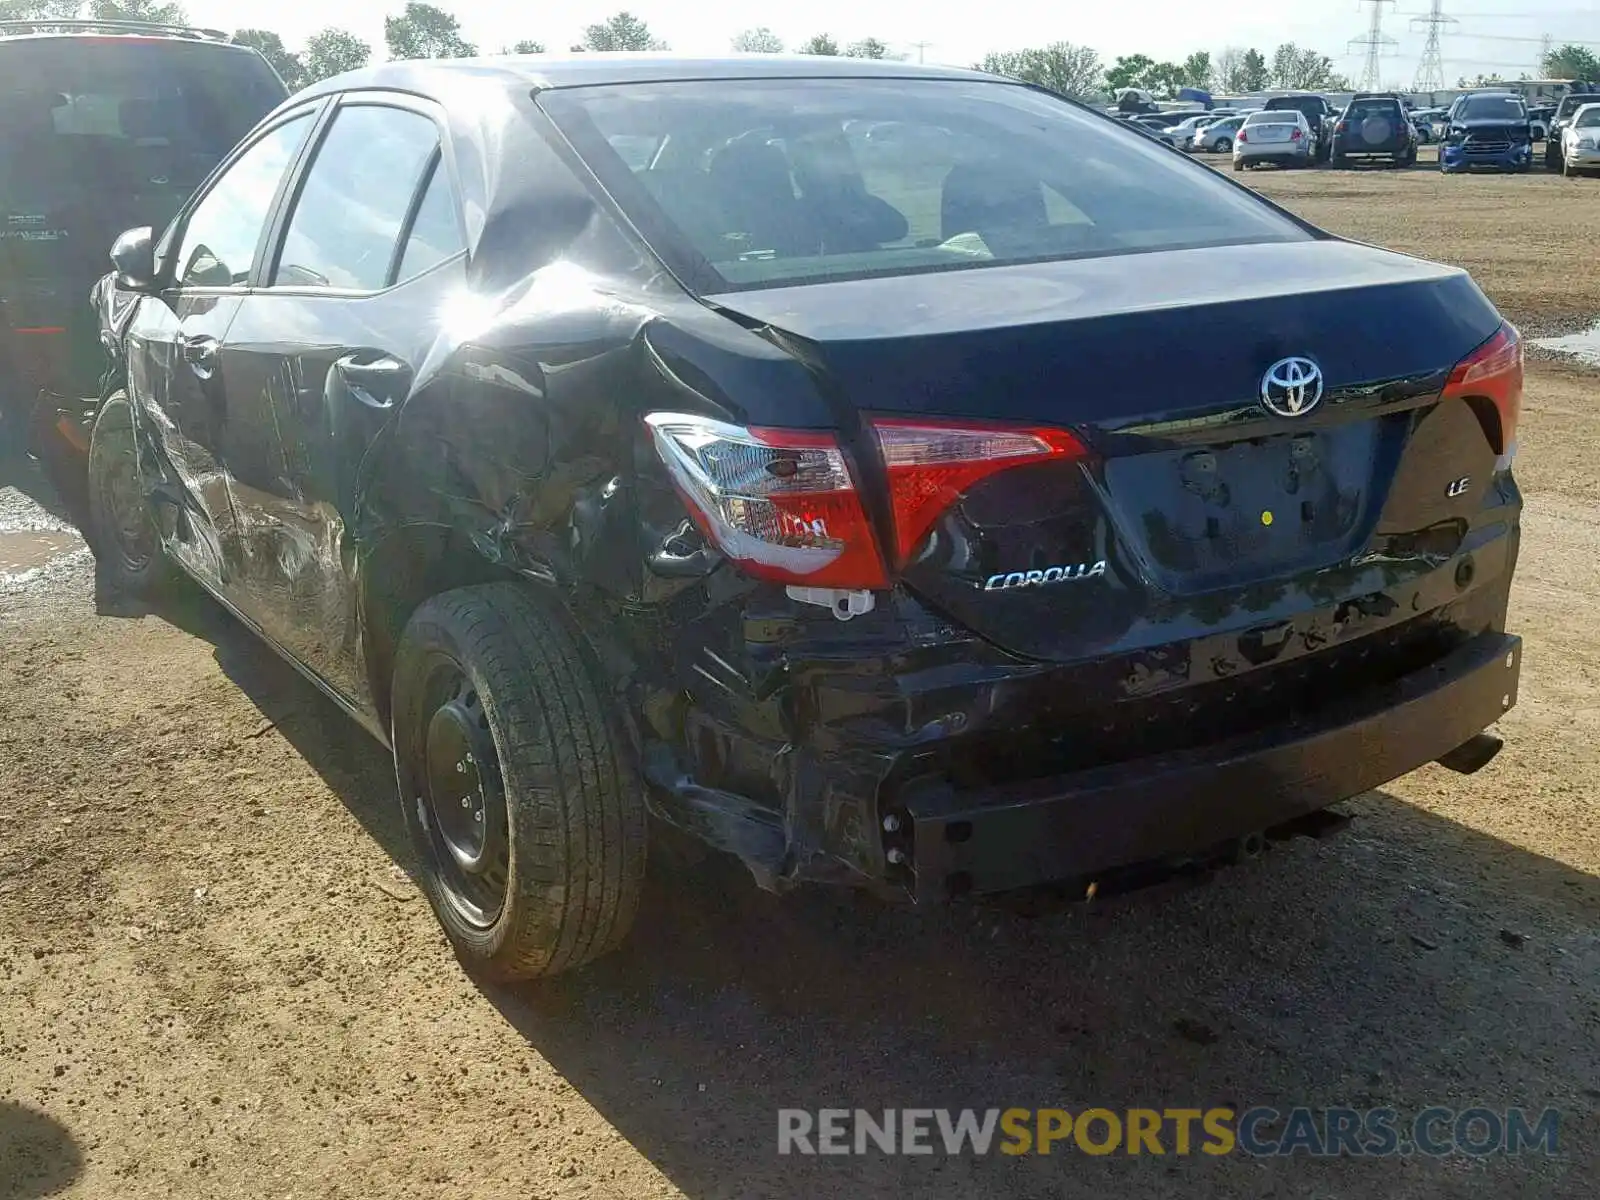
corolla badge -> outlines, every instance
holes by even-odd
[[[1324,392],[1324,379],[1321,369],[1311,359],[1300,357],[1289,357],[1274,363],[1263,376],[1260,387],[1260,400],[1263,407],[1275,415],[1292,418],[1307,415],[1320,403]]]
[[[1098,562],[1053,566],[1048,568],[991,575],[982,586],[983,590],[1006,590],[1026,587],[1045,586],[1091,578],[1101,578],[1107,574],[1107,562],[1103,560]]]

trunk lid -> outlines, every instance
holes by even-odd
[[[1501,319],[1464,272],[1336,240],[1135,255],[749,291],[712,298],[805,357],[831,388],[846,430],[863,414],[1048,425],[1072,429],[1092,452],[1089,460],[1021,466],[989,477],[945,513],[903,572],[903,582],[968,626],[1017,654],[1064,661],[1257,623],[1384,587],[1453,553],[1492,473],[1494,454],[1481,422],[1465,402],[1434,403],[1450,369],[1496,332]],[[1274,416],[1260,402],[1265,373],[1285,359],[1307,359],[1323,373],[1324,396],[1300,415]],[[865,438],[858,446],[869,476],[874,458]]]

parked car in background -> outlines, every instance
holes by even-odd
[[[1330,162],[1336,167],[1346,166],[1357,160],[1385,159],[1395,165],[1410,166],[1417,162],[1417,134],[1398,96],[1390,94],[1356,94],[1335,124]]]
[[[1568,178],[1600,171],[1600,101],[1579,107],[1563,128],[1563,172]]]
[[[1515,93],[1480,92],[1462,96],[1452,105],[1447,135],[1440,148],[1440,169],[1444,174],[1484,168],[1522,173],[1532,166],[1532,136],[1523,99]]]
[[[1244,123],[1245,115],[1236,115],[1222,118],[1198,129],[1191,140],[1190,148],[1198,152],[1231,154],[1240,128]]]
[[[1179,149],[1178,137],[1168,131],[1165,116],[1146,115],[1129,118],[1126,122],[1138,132],[1173,149]]]
[[[1303,93],[1274,97],[1267,100],[1263,107],[1265,111],[1297,111],[1304,115],[1313,144],[1312,153],[1315,162],[1326,162],[1331,155],[1333,132],[1337,117],[1337,112],[1323,95]]]
[[[1529,108],[1529,126],[1533,142],[1548,142],[1554,107]]]
[[[104,269],[106,248],[118,232],[132,224],[164,225],[245,132],[288,95],[283,83],[257,51],[229,44],[227,34],[176,26],[110,21],[0,21],[0,416],[26,429],[39,401],[70,406],[97,397],[105,358],[87,296]]]
[[[1205,126],[1221,118],[1209,113],[1199,113],[1187,116],[1166,127],[1164,132],[1175,139],[1178,146],[1186,148],[1191,143],[1196,132]]]
[[[1563,97],[1555,110],[1545,148],[1545,165],[1549,170],[1563,170],[1563,131],[1581,107],[1591,103],[1600,102],[1600,93],[1582,90],[1570,93]]]
[[[1316,140],[1308,121],[1297,108],[1258,111],[1246,117],[1236,136],[1233,151],[1233,170],[1238,171],[1268,163],[1284,167],[1310,166],[1315,162]]]
[[[1417,131],[1420,144],[1431,145],[1440,139],[1446,114],[1446,109],[1434,109],[1414,110],[1410,115],[1413,124]]]
[[[618,945],[640,901],[653,818],[740,860],[770,890],[821,881],[925,903],[1061,880],[1095,880],[1122,864],[1247,855],[1273,830],[1435,760],[1470,773],[1499,746],[1479,733],[1515,704],[1522,643],[1504,630],[1521,510],[1511,465],[1523,369],[1518,337],[1464,271],[1336,238],[1061,98],[988,74],[856,59],[683,59],[610,55],[390,63],[313,85],[259,125],[162,235],[132,229],[118,241],[99,307],[125,370],[97,420],[90,454],[98,561],[108,588],[148,591],[175,565],[220,598],[390,748],[422,888],[467,967],[491,977],[549,976]],[[852,129],[901,125],[880,147]]]

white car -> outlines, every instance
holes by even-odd
[[[1190,149],[1200,152],[1231,154],[1234,147],[1234,139],[1245,118],[1243,114],[1220,118],[1199,128],[1191,140]]]
[[[1562,133],[1563,172],[1568,178],[1594,171],[1600,171],[1600,103],[1591,103],[1580,107]]]
[[[1165,128],[1164,132],[1173,137],[1181,148],[1189,148],[1197,132],[1205,126],[1222,118],[1205,112],[1188,115]]]
[[[1237,171],[1266,162],[1272,162],[1285,167],[1309,166],[1314,162],[1315,138],[1307,118],[1296,109],[1284,108],[1253,113],[1246,117],[1234,141],[1233,154],[1233,169]]]

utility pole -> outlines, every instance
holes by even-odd
[[[1547,33],[1541,37],[1540,49],[1537,68],[1535,72],[1535,78],[1544,78],[1546,71],[1545,65],[1554,51],[1554,37]]]
[[[917,41],[906,43],[917,51],[917,60],[919,64],[924,64],[924,53],[926,49],[935,44],[927,41]]]
[[[1458,24],[1455,18],[1446,15],[1443,11],[1444,0],[1432,0],[1431,11],[1426,17],[1414,17],[1411,22],[1412,31],[1426,31],[1427,37],[1424,50],[1413,83],[1413,91],[1420,93],[1435,93],[1445,90],[1445,76],[1442,57],[1441,38],[1447,27]]]
[[[1382,33],[1382,20],[1388,6],[1393,4],[1396,0],[1359,0],[1363,4],[1368,5],[1371,11],[1368,31],[1364,37],[1352,39],[1349,47],[1353,50],[1359,47],[1365,51],[1365,61],[1359,91],[1377,91],[1381,86],[1381,61],[1386,55],[1385,51],[1398,50],[1398,42]]]

